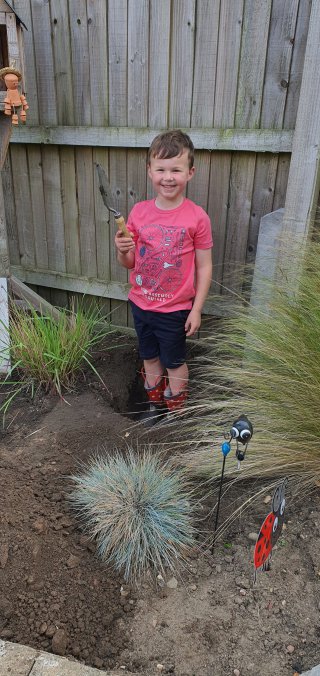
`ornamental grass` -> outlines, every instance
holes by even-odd
[[[95,305],[85,308],[80,305],[75,309],[68,310],[60,309],[59,321],[55,319],[50,315],[40,315],[32,306],[28,307],[28,311],[12,303],[10,307],[9,340],[11,364],[10,374],[3,380],[4,402],[0,409],[4,415],[13,400],[21,391],[28,390],[33,394],[40,389],[46,392],[56,393],[61,397],[73,388],[77,375],[83,367],[88,366],[98,375],[91,361],[91,354],[93,347],[112,331],[108,322],[101,323],[100,311]],[[0,356],[7,358],[7,347]]]
[[[124,456],[116,449],[110,454],[93,458],[80,475],[71,477],[76,486],[71,496],[72,503],[83,530],[96,542],[98,554],[102,561],[112,566],[128,580],[135,582],[152,570],[156,573],[165,573],[168,569],[174,572],[178,563],[184,560],[194,545],[194,529],[192,525],[193,509],[187,482],[183,472],[173,469],[170,463],[163,460],[160,452],[156,454],[146,446],[139,451],[129,448]]]
[[[291,477],[293,483],[306,488],[320,484],[320,429],[319,420],[320,374],[320,243],[312,242],[309,246],[295,289],[286,289],[286,284],[267,290],[271,302],[255,306],[244,304],[235,311],[235,316],[224,323],[223,330],[207,338],[207,354],[197,372],[199,396],[184,425],[190,440],[189,450],[183,454],[183,461],[189,473],[195,476],[208,479],[220,473],[222,458],[220,448],[224,431],[228,431],[239,414],[245,413],[253,424],[254,434],[239,474],[235,473],[236,463],[228,459],[226,466],[226,475],[247,478]]]

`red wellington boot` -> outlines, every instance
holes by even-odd
[[[164,401],[167,407],[169,413],[180,413],[184,407],[187,399],[188,394],[187,390],[184,390],[175,395],[172,395],[170,388],[166,388],[164,395]]]
[[[140,421],[146,426],[152,426],[158,422],[165,412],[166,410],[164,402],[164,391],[167,385],[167,378],[163,375],[159,376],[154,387],[149,387],[145,374],[144,367],[141,370],[141,375],[144,381],[144,386],[150,405],[148,410],[143,412],[139,418]]]

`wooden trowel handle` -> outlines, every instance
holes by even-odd
[[[126,226],[125,220],[123,216],[118,217],[120,218],[115,218],[115,221],[119,228],[122,232],[125,237],[132,237],[132,233],[130,233]]]

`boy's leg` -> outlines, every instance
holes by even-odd
[[[183,391],[187,391],[188,383],[189,376],[188,367],[186,363],[185,363],[180,366],[176,368],[167,368],[168,375],[169,379],[169,384],[172,396],[176,395]]]
[[[148,388],[152,388],[156,386],[161,378],[164,372],[164,368],[158,357],[151,359],[144,359],[144,367],[146,382]]]

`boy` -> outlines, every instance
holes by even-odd
[[[133,237],[127,238],[118,230],[115,241],[119,263],[131,271],[130,280],[132,286],[129,297],[139,344],[140,355],[144,362],[143,376],[145,380],[145,387],[150,403],[151,416],[155,419],[155,412],[166,404],[169,413],[183,408],[187,396],[188,378],[188,368],[186,362],[186,337],[198,332],[201,322],[201,311],[209,290],[212,274],[212,240],[210,219],[203,209],[184,196],[185,187],[194,175],[194,149],[191,139],[180,130],[172,130],[158,135],[151,144],[148,155],[148,173],[156,193],[156,199],[136,203],[129,216],[127,226]],[[163,374],[166,368],[168,375],[168,384]]]

